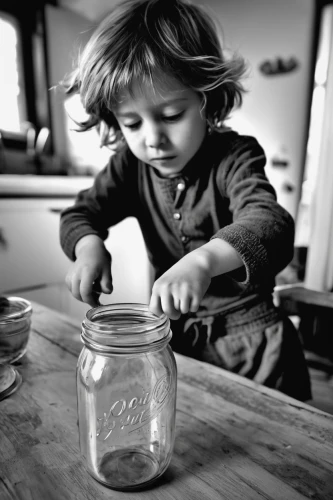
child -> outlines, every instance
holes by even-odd
[[[83,52],[78,66],[67,89],[67,93],[78,93],[89,118],[80,128],[84,131],[96,126],[104,143],[116,151],[105,168],[97,175],[92,189],[80,192],[74,205],[63,211],[61,219],[61,243],[64,251],[74,262],[66,278],[69,289],[77,299],[96,307],[95,285],[104,293],[112,292],[111,257],[103,243],[110,227],[128,216],[135,216],[139,222],[156,276],[149,305],[152,312],[158,315],[165,312],[171,320],[174,350],[232,371],[302,400],[311,398],[310,382],[301,344],[291,322],[273,305],[272,294],[275,276],[289,263],[293,254],[294,223],[290,215],[277,203],[275,191],[264,174],[265,154],[254,137],[240,135],[223,124],[233,108],[241,103],[244,89],[240,81],[246,69],[242,58],[225,58],[212,21],[202,9],[183,0],[137,0],[120,3],[95,31]]]

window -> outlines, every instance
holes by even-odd
[[[21,132],[22,125],[27,119],[26,113],[25,98],[23,79],[23,65],[20,38],[18,27],[16,20],[7,14],[0,12],[0,129],[15,133]]]

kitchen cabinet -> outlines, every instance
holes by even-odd
[[[59,225],[60,211],[74,202],[74,198],[4,198],[0,200],[0,293],[23,296],[29,300],[34,300],[82,320],[89,306],[81,303],[72,297],[65,284],[65,277],[71,263],[62,251],[59,241]],[[152,272],[139,226],[135,218],[129,218],[110,229],[106,245],[113,258],[112,268],[114,291],[111,295],[101,295],[101,303],[130,302],[148,303],[153,276]]]
[[[1,230],[1,280],[0,286],[2,291],[41,286],[63,281],[69,262],[66,256],[62,254],[59,243],[58,231],[59,221],[59,213],[55,212],[64,204],[61,200],[35,199],[3,199],[0,203],[1,220],[0,224]]]

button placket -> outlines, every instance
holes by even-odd
[[[176,209],[181,207],[184,200],[185,195],[186,191],[186,185],[185,180],[181,178],[178,181],[176,188],[175,205],[174,205]],[[184,234],[181,227],[179,227],[180,233],[180,239],[183,245],[187,244],[189,240],[189,237]],[[175,220],[181,221],[180,220],[182,219],[182,214],[179,212],[174,212],[173,216]]]
[[[176,208],[180,206],[183,200],[185,192],[186,186],[185,181],[182,179],[180,179],[177,184],[176,187],[175,206]]]

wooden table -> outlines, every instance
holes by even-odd
[[[333,416],[210,365],[176,355],[178,370],[178,388],[175,449],[169,468],[159,481],[148,490],[132,493],[114,491],[100,484],[87,474],[79,451],[76,404],[75,370],[78,355],[82,347],[80,340],[80,323],[33,302],[33,325],[27,353],[17,365],[24,382],[16,393],[0,402],[0,500],[100,500],[104,499],[163,500],[210,500],[221,499],[240,500],[269,499],[274,500],[333,499]]]

